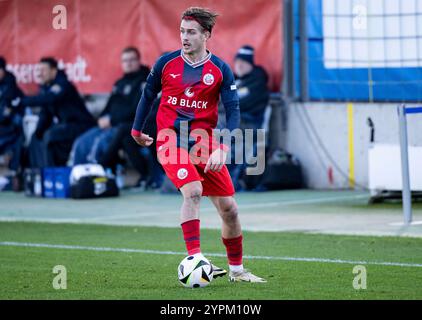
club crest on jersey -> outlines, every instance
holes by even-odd
[[[188,171],[184,168],[180,168],[182,169],[179,169],[177,173],[177,177],[182,180],[186,178],[188,175]]]
[[[194,92],[192,91],[192,87],[189,87],[185,89],[184,94],[188,97],[190,98],[194,96]]]
[[[203,76],[203,80],[204,84],[208,85],[212,85],[214,82],[214,76],[210,73],[208,73]]]

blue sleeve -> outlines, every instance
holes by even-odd
[[[231,131],[240,127],[240,117],[239,100],[236,87],[233,73],[228,65],[225,62],[222,67],[223,81],[220,92],[221,96],[222,102],[224,106],[226,114],[226,128]]]
[[[161,90],[161,80],[163,68],[167,60],[162,55],[157,61],[151,70],[147,78],[145,86],[140,100],[138,103],[135,117],[132,129],[136,131],[142,131],[146,118],[157,95]]]

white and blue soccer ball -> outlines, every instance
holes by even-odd
[[[190,255],[184,258],[180,263],[178,267],[178,277],[181,284],[186,287],[191,288],[195,288],[204,287],[210,284],[213,279],[213,270],[212,265],[208,259],[204,257],[201,253],[197,253],[199,254]]]

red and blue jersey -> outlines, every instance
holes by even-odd
[[[219,58],[209,52],[205,58],[193,64],[180,49],[162,56],[156,62],[149,75],[141,98],[138,105],[132,133],[139,134],[142,130],[147,115],[157,94],[162,91],[161,99],[156,118],[157,132],[163,129],[173,129],[178,135],[180,131],[180,122],[186,121],[189,131],[196,129],[205,129],[210,136],[218,121],[218,104],[220,96],[226,112],[226,127],[231,131],[239,127],[240,116],[239,109],[239,101],[233,74],[229,66]],[[160,141],[157,141],[157,148],[161,145]]]

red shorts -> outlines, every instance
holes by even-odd
[[[182,148],[177,148],[177,159],[183,159],[186,161],[173,161],[170,163],[164,163],[160,160],[165,151],[164,149],[157,152],[158,159],[162,166],[167,176],[179,190],[185,184],[195,181],[201,181],[203,189],[202,196],[233,196],[235,192],[231,177],[225,164],[219,172],[209,170],[206,174],[204,170],[206,163],[201,162],[197,164],[192,163],[187,150]]]

